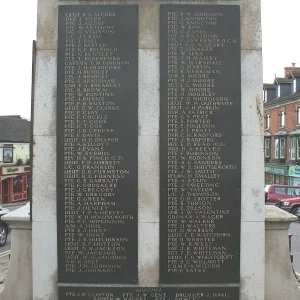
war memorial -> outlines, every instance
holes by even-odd
[[[39,0],[36,60],[34,122],[34,147],[32,220],[33,300],[200,300],[204,299],[225,300],[258,300],[264,297],[264,271],[265,239],[263,189],[262,84],[261,32],[260,27],[260,1],[208,1],[136,1],[53,1]],[[42,175],[48,173],[48,180],[44,181]]]

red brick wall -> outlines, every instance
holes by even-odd
[[[270,108],[265,108],[264,111],[264,127],[266,131],[266,115],[270,114],[270,127],[269,132],[273,135],[281,129],[285,129],[288,133],[297,129],[297,107],[299,106],[300,108],[300,99],[299,101],[278,106]],[[284,128],[280,128],[280,113],[282,110],[285,111],[285,124]],[[287,161],[291,160],[290,159],[290,155],[289,151],[290,147],[290,138],[288,135],[287,140]],[[274,138],[272,135],[271,146],[271,159],[274,159]]]

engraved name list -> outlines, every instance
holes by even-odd
[[[59,282],[116,283],[137,283],[137,106],[137,20],[138,12],[136,6],[83,6],[59,6],[58,89],[57,164],[58,198],[58,242]],[[129,18],[131,22],[124,22],[124,18]]]
[[[239,282],[240,218],[240,138],[241,133],[240,106],[240,52],[239,27],[233,26],[239,23],[239,11],[237,6],[222,6],[162,5],[161,10],[161,110],[160,137],[160,276],[160,283],[208,283]]]

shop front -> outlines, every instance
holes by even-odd
[[[294,165],[290,166],[289,167],[289,175],[291,179],[290,178],[291,182],[291,185],[298,186],[300,186],[300,166]]]
[[[275,184],[279,184],[292,185],[290,181],[291,181],[292,177],[289,177],[289,167],[287,166],[275,166],[265,165],[265,185]]]
[[[6,203],[19,201],[26,200],[28,196],[28,181],[30,174],[30,166],[8,166],[6,167],[0,167],[0,180],[1,178],[0,187],[0,203]]]

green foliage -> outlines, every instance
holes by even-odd
[[[23,164],[23,159],[19,158],[20,159],[17,159],[16,165],[20,166],[21,165]]]

